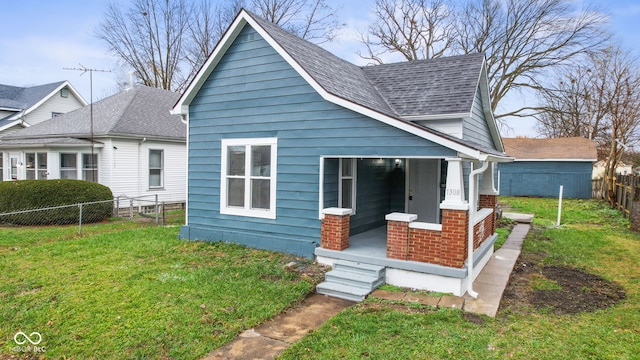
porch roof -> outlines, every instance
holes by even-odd
[[[63,146],[67,147],[72,146],[91,146],[92,142],[88,139],[65,137],[53,137],[51,138],[29,139],[14,139],[0,140],[0,149],[34,148],[41,147],[59,147]],[[102,147],[105,145],[100,142],[94,141],[94,147]]]

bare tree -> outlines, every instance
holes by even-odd
[[[197,73],[224,34],[234,18],[242,8],[244,4],[244,0],[236,0],[229,2],[218,3],[214,6],[210,0],[200,0],[194,4],[193,15],[187,33],[187,41],[185,47],[185,57],[190,65],[190,78]]]
[[[606,198],[613,207],[615,184],[615,171],[622,158],[624,151],[638,142],[638,130],[640,126],[640,75],[638,71],[640,63],[628,53],[618,48],[612,48],[607,50],[600,65],[611,73],[606,93],[610,99],[608,115],[609,115],[609,125],[606,131],[609,141],[609,148],[605,170]]]
[[[341,26],[336,20],[336,13],[337,9],[329,5],[327,0],[251,0],[251,10],[255,12],[260,16],[271,22],[280,26],[306,40],[319,44],[333,40]]]
[[[193,3],[189,0],[132,0],[127,10],[121,11],[121,5],[114,2],[108,4],[103,20],[96,31],[96,36],[106,42],[122,64],[133,69],[136,78],[145,85],[177,91],[181,91],[201,67],[240,10],[245,4],[245,0],[224,1],[215,3],[211,0],[199,0]],[[336,21],[336,9],[328,5],[328,0],[252,0],[251,9],[259,15],[305,39],[319,43],[332,40],[340,26]]]
[[[564,67],[554,76],[557,80],[557,86],[549,85],[539,92],[541,106],[536,108],[537,112],[532,115],[538,120],[537,130],[540,134],[547,137],[583,137],[593,140],[602,135],[602,130],[605,125],[605,118],[608,113],[609,100],[605,94],[605,90],[610,74],[598,65],[599,61],[597,55],[593,54],[588,57],[588,61],[569,67]]]
[[[574,66],[570,72],[562,74],[559,88],[545,90],[543,95],[541,109],[546,109],[539,118],[541,123],[539,127],[542,133],[550,137],[582,136],[596,141],[600,154],[606,159],[605,168],[604,194],[611,202],[614,186],[615,170],[626,149],[636,144],[638,140],[638,131],[640,127],[640,70],[640,63],[619,47],[615,46],[590,54],[588,62]]]
[[[410,16],[420,12],[416,10],[399,15],[395,9],[405,9],[409,6],[424,6],[428,9],[433,9],[432,5],[441,3],[436,1],[430,4],[423,0],[377,0],[373,10],[377,21],[385,26],[372,25],[369,31],[369,37],[364,37],[365,45],[372,50],[381,47],[386,51],[401,53],[408,61],[417,59],[412,52],[404,49],[423,48],[423,38],[415,35],[416,29],[427,29],[433,24],[436,28],[431,33],[453,36],[453,45],[446,47],[441,55],[449,55],[469,53],[485,53],[491,89],[492,108],[495,112],[501,100],[513,90],[530,88],[537,91],[543,88],[540,84],[543,73],[556,66],[565,64],[579,55],[598,47],[608,39],[602,27],[607,17],[594,9],[579,9],[577,3],[561,0],[472,0],[456,9],[455,31],[451,31],[449,15],[432,23],[425,21],[428,17]],[[529,108],[522,108],[505,113],[497,114],[497,118],[523,115]],[[420,58],[434,57],[434,52],[418,53]],[[449,44],[445,39],[440,44]],[[389,20],[390,14],[397,15]]]
[[[367,47],[367,55],[359,54],[362,58],[373,60],[379,64],[383,63],[383,55],[390,53],[399,53],[408,60],[413,60],[435,58],[442,56],[451,48],[455,37],[453,12],[449,4],[444,0],[376,0],[373,11],[377,21],[369,26],[368,35],[361,34],[362,41]]]
[[[188,78],[183,74],[182,69],[185,65],[182,57],[184,36],[187,30],[191,13],[191,8],[187,0],[134,0],[124,14],[120,9],[120,6],[113,2],[108,4],[104,20],[99,26],[96,35],[110,46],[111,51],[123,62],[132,68],[136,76],[144,85],[171,90],[180,90],[185,84]]]

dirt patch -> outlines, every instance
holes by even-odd
[[[500,311],[511,311],[523,313],[529,313],[535,310],[549,311],[556,314],[575,314],[581,312],[589,312],[609,307],[626,298],[622,286],[596,275],[571,267],[540,264],[545,254],[522,254],[516,263],[503,297],[500,307]]]

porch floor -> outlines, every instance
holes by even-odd
[[[358,255],[370,257],[386,258],[386,226],[382,226],[362,233],[351,236],[349,240],[349,247],[342,252]]]
[[[398,269],[423,273],[446,276],[457,278],[464,278],[467,273],[466,263],[462,268],[455,268],[427,263],[405,260],[391,259],[386,256],[387,229],[386,225],[358,234],[354,235],[349,238],[349,247],[343,251],[330,250],[319,247],[315,248],[315,255],[321,257],[337,260],[342,260],[382,266]]]

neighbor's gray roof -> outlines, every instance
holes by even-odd
[[[421,116],[470,113],[479,81],[485,54],[474,54],[360,67],[338,57],[320,47],[298,37],[250,12],[247,12],[283,49],[329,93],[384,114],[399,118],[410,116]]]
[[[186,140],[186,126],[178,115],[172,115],[168,112],[180,95],[175,92],[143,86],[138,86],[106,98],[93,104],[93,136],[128,136]],[[3,140],[33,138],[68,137],[85,138],[91,135],[90,106],[85,107],[66,113],[47,121],[22,129],[3,137]]]
[[[37,103],[65,82],[63,81],[31,87],[22,87],[0,84],[0,107],[10,108],[20,110],[28,109]]]

